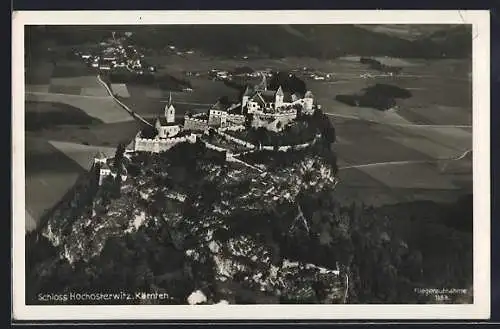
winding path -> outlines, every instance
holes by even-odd
[[[340,170],[357,168],[374,167],[380,166],[395,165],[418,164],[425,164],[434,163],[440,161],[457,161],[461,160],[472,152],[471,148],[460,155],[456,157],[448,158],[443,158],[432,160],[417,160],[399,161],[395,161],[381,162],[364,164],[339,167]]]

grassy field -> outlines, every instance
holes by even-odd
[[[120,143],[128,142],[135,136],[136,132],[140,129],[140,125],[134,121],[128,122],[110,124],[82,125],[75,126],[73,125],[63,125],[50,129],[46,129],[34,132],[27,132],[26,135],[31,137],[54,141],[70,142],[85,145],[106,146],[115,147]]]
[[[83,111],[78,108],[66,104],[60,103],[28,101],[25,104],[25,129],[28,131],[35,131],[43,129],[48,129],[62,125],[89,125],[103,122],[88,115]]]

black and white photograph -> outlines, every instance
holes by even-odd
[[[33,13],[18,28],[17,76],[13,74],[13,108],[14,192],[21,196],[13,208],[15,297],[26,315],[32,306],[39,316],[70,316],[62,310],[71,305],[75,316],[103,306],[115,305],[125,317],[138,318],[134,311],[158,306],[160,320],[170,307],[184,306],[176,315],[245,317],[239,310],[268,309],[264,319],[285,314],[335,318],[336,308],[346,304],[366,307],[367,312],[347,311],[354,318],[376,313],[386,318],[402,304],[407,315],[453,318],[487,316],[489,309],[489,97],[489,75],[489,31],[476,22],[489,17],[480,12],[444,13],[431,21],[432,14],[378,15],[371,11],[343,16],[296,11],[287,16],[235,13],[222,22],[223,13],[205,16],[208,21],[189,19],[189,14],[162,12],[129,19],[111,19],[117,15],[69,13],[48,15]],[[113,314],[101,308],[97,317]]]

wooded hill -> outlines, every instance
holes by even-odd
[[[182,50],[193,49],[210,55],[225,56],[236,56],[240,55],[280,57],[291,56],[301,56],[323,58],[333,58],[346,55],[373,56],[388,56],[410,58],[459,58],[470,57],[472,52],[472,37],[470,25],[443,27],[414,40],[410,40],[393,35],[382,33],[352,25],[181,25],[165,26],[152,25],[148,26],[80,26],[71,28],[58,26],[32,27],[25,32],[29,43],[53,40],[52,44],[61,45],[74,45],[101,41],[111,37],[111,30],[119,33],[132,32],[131,41],[136,45],[152,50],[166,50],[170,44]]]

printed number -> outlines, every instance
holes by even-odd
[[[449,299],[450,298],[446,295],[436,295],[435,297],[437,301],[448,301]]]

